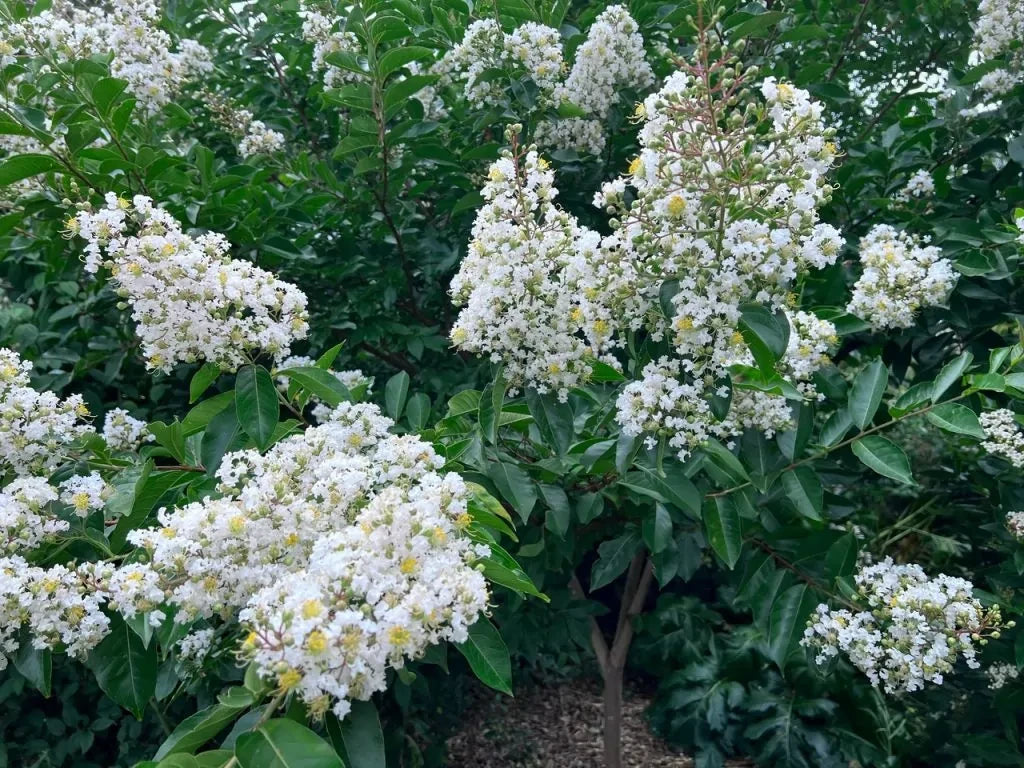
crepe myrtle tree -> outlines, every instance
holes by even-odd
[[[899,564],[865,547],[830,499],[880,475],[912,490],[915,468],[891,435],[912,419],[971,442],[1017,466],[1021,434],[1013,415],[1024,351],[1016,328],[1001,326],[987,360],[938,313],[934,322],[948,344],[937,360],[912,362],[895,375],[888,351],[868,335],[908,328],[947,303],[959,277],[951,261],[925,238],[877,221],[855,248],[816,212],[833,198],[831,173],[841,154],[822,107],[806,91],[740,63],[732,45],[712,35],[722,11],[693,19],[694,54],[636,109],[639,152],[624,175],[603,185],[593,203],[611,215],[604,237],[559,206],[553,168],[536,145],[524,145],[519,124],[507,131],[508,147],[488,173],[467,254],[450,290],[461,311],[451,334],[454,345],[500,364],[487,387],[456,394],[435,434],[448,445],[444,451],[517,513],[530,540],[521,550],[541,559],[546,584],[562,578],[579,600],[615,593],[609,620],[590,619],[590,643],[604,683],[604,756],[607,766],[621,766],[622,685],[636,618],[646,607],[653,587],[665,588],[712,561],[757,617],[769,659],[781,669],[808,645],[821,665],[841,655],[887,693],[910,692],[982,663],[980,649],[1016,625],[993,595],[976,590],[970,581]],[[816,301],[821,273],[837,276],[837,259],[848,252],[860,262],[844,306]],[[1020,238],[1008,222],[992,233],[989,247],[1016,263]],[[1020,577],[1009,562],[989,582],[1011,590]]]

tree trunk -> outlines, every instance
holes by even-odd
[[[622,743],[621,738],[622,716],[622,703],[624,667],[620,666],[609,666],[604,677],[603,696],[603,744],[604,764],[605,768],[622,768]]]

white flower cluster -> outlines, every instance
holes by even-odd
[[[916,564],[895,564],[888,556],[884,561],[861,569],[856,575],[857,601],[863,610],[831,609],[826,605],[819,605],[804,634],[803,644],[817,650],[816,662],[822,664],[843,651],[854,666],[866,675],[875,687],[881,686],[886,693],[909,692],[923,689],[926,682],[941,684],[961,655],[969,668],[978,668],[975,643],[984,644],[984,635],[998,636],[1001,620],[998,606],[986,609],[973,596],[973,586],[968,580],[942,575],[931,578]]]
[[[337,30],[336,26],[340,23],[340,19],[330,17],[301,1],[300,8],[303,20],[302,28],[304,39],[314,44],[313,65],[314,72],[322,72],[325,88],[336,88],[358,79],[359,75],[349,70],[340,68],[328,63],[326,59],[330,54],[341,51],[356,53],[360,50],[358,40],[351,32]]]
[[[539,145],[570,149],[597,154],[603,150],[605,143],[603,122],[618,100],[619,91],[625,89],[646,90],[655,84],[654,73],[645,58],[644,41],[637,24],[624,5],[611,5],[599,15],[588,30],[587,38],[578,48],[572,68],[564,83],[555,89],[556,102],[568,101],[587,112],[587,117],[543,122],[537,127],[536,140]]]
[[[975,46],[982,59],[986,61],[1004,57],[1004,66],[987,73],[979,81],[979,87],[994,95],[1001,95],[1010,91],[1020,82],[1024,68],[1024,50],[1018,44],[1024,37],[1024,6],[1017,0],[982,0],[979,4],[979,18],[975,28]]]
[[[390,435],[391,424],[374,405],[342,403],[323,424],[276,443],[264,456],[249,450],[226,455],[218,473],[224,496],[158,512],[162,527],[131,532],[129,539],[150,554],[134,581],[109,579],[107,588],[115,605],[141,599],[138,610],[150,610],[160,599],[147,585],[159,586],[181,622],[197,616],[236,615],[251,629],[242,651],[283,688],[297,690],[313,711],[322,713],[335,698],[334,712],[344,717],[350,698],[365,698],[384,687],[386,669],[421,654],[427,646],[444,639],[460,642],[489,601],[486,582],[474,563],[490,551],[461,533],[469,523],[467,487],[458,475],[437,473],[445,461],[417,437]]]
[[[571,388],[585,382],[592,370],[591,362],[610,338],[613,325],[609,314],[585,310],[587,288],[582,281],[598,269],[600,235],[579,225],[576,219],[554,205],[553,171],[535,150],[523,152],[517,147],[492,165],[482,194],[486,201],[477,214],[469,251],[451,285],[451,293],[457,305],[464,305],[451,334],[455,346],[505,364],[504,375],[513,387],[531,386],[542,392],[555,391],[563,400]]]
[[[194,40],[178,40],[176,51],[170,36],[160,28],[160,7],[154,0],[113,0],[108,5],[93,4],[83,8],[67,0],[59,0],[52,8],[5,27],[0,33],[0,47],[43,57],[49,65],[58,65],[71,60],[110,55],[110,71],[113,76],[128,81],[127,89],[151,115],[170,102],[186,83],[213,69],[209,52]]]
[[[80,394],[62,400],[51,392],[39,392],[28,385],[28,375],[32,367],[31,363],[23,361],[14,351],[4,348],[0,350],[0,475],[11,469],[18,476],[47,474],[65,460],[67,446],[93,430],[90,425],[82,421],[89,413]]]
[[[149,368],[168,372],[179,362],[212,361],[227,370],[233,370],[263,352],[277,358],[287,356],[291,342],[305,337],[308,328],[305,295],[294,286],[249,263],[228,258],[229,244],[221,234],[207,233],[194,238],[184,233],[179,222],[145,196],[136,196],[132,202],[107,194],[105,207],[95,212],[84,210],[68,223],[70,230],[86,239],[86,270],[96,272],[102,264],[109,268],[121,295],[130,306]]]
[[[945,303],[958,278],[950,261],[942,257],[942,251],[934,246],[922,245],[918,238],[884,224],[875,226],[860,240],[860,260],[864,270],[855,285],[847,311],[867,321],[874,329],[905,328],[913,326],[916,313],[924,307]]]
[[[896,195],[896,199],[901,202],[908,203],[914,199],[922,199],[931,196],[935,190],[934,180],[930,172],[924,169],[920,169],[913,174],[908,180],[906,184]]]
[[[441,74],[441,86],[459,83],[468,102],[475,108],[484,108],[501,97],[502,83],[482,77],[487,70],[501,68],[528,75],[540,89],[543,101],[549,105],[564,68],[561,40],[557,30],[532,22],[521,25],[507,36],[494,19],[482,19],[473,22],[467,29],[461,42],[432,67],[432,72]]]
[[[6,668],[8,657],[16,652],[19,646],[17,635],[22,625],[26,625],[31,633],[33,647],[54,649],[60,644],[70,656],[82,657],[105,637],[109,630],[109,620],[102,610],[105,594],[93,588],[91,573],[95,566],[90,563],[73,569],[60,565],[43,568],[31,565],[19,554],[0,558],[0,670]]]
[[[1007,529],[1014,538],[1020,542],[1024,542],[1024,511],[1012,511],[1006,514],[1006,525]]]
[[[61,493],[60,500],[70,506],[79,517],[87,517],[90,511],[102,509],[106,499],[111,494],[111,489],[98,472],[94,471],[87,475],[76,475],[60,483]]]
[[[656,447],[658,435],[667,436],[669,445],[682,460],[709,437],[730,439],[748,428],[760,430],[769,437],[792,426],[792,413],[787,399],[783,396],[757,390],[734,387],[728,416],[721,421],[714,421],[702,387],[682,382],[683,366],[679,360],[664,357],[645,366],[640,380],[627,384],[617,399],[617,418],[625,434],[633,436],[646,435],[645,441],[649,448]],[[791,333],[786,353],[779,362],[778,370],[807,396],[818,397],[810,380],[814,372],[829,362],[828,349],[838,341],[834,324],[803,311],[789,315]],[[753,361],[740,336],[736,336],[737,364],[750,365]],[[728,391],[724,389],[716,393],[724,397]]]
[[[837,330],[832,323],[807,312],[800,311],[787,314],[791,332],[785,354],[777,363],[777,371],[789,381],[806,397],[821,399],[811,380],[815,372],[830,362],[829,350],[838,342]],[[730,410],[726,418],[714,428],[715,435],[725,438],[737,436],[749,428],[761,431],[770,439],[778,431],[789,429],[794,422],[789,402],[784,396],[752,389],[734,388]],[[752,356],[745,348],[739,364],[754,365]]]
[[[283,134],[267,127],[265,123],[256,119],[251,110],[238,108],[220,94],[212,91],[204,91],[202,95],[215,122],[238,141],[237,150],[243,160],[258,154],[271,154],[280,150],[284,145],[285,139]]]
[[[373,377],[366,376],[360,369],[339,371],[328,371],[351,393],[353,401],[360,401],[367,397],[372,391]],[[308,356],[290,356],[278,364],[277,370],[281,371],[293,368],[306,367],[315,367],[315,361]],[[315,404],[312,413],[313,417],[319,422],[327,419],[332,409],[321,402],[317,395],[312,395],[309,402]],[[290,383],[288,376],[278,375],[275,379],[276,386],[283,393],[287,393]]]
[[[115,408],[107,412],[103,426],[102,435],[109,448],[116,451],[134,451],[143,443],[154,439],[153,435],[149,433],[146,422],[132,417],[125,409]]]
[[[1019,669],[1015,664],[1004,662],[1000,662],[991,665],[986,671],[986,674],[989,679],[989,688],[993,690],[998,690],[1004,687],[1008,682],[1018,679],[1019,675]]]
[[[768,78],[762,85],[763,105],[742,87],[742,72],[730,63],[713,65],[712,84],[727,71],[732,84],[727,92],[680,71],[642,105],[641,153],[627,175],[605,185],[594,201],[616,216],[613,234],[602,240],[555,206],[551,175],[534,152],[506,156],[492,166],[468,255],[451,287],[456,303],[466,305],[451,335],[456,346],[505,362],[510,382],[560,394],[586,380],[592,359],[623,343],[625,333],[645,329],[655,341],[670,341],[673,355],[646,366],[643,380],[630,385],[620,400],[619,420],[629,431],[666,434],[684,459],[690,448],[718,429],[708,409],[697,401],[745,355],[739,327],[743,304],[755,302],[781,310],[789,301],[791,284],[801,273],[833,263],[843,243],[836,229],[818,222],[817,208],[832,194],[825,177],[837,154],[821,118],[821,108],[806,92]],[[794,367],[784,373],[805,380],[823,361],[823,345],[835,329],[801,313],[806,328],[793,333]],[[737,422],[771,430],[790,418],[783,402],[754,397],[744,400],[752,409]]]
[[[50,503],[57,499],[57,493],[44,477],[22,477],[14,480],[0,492],[0,555],[10,555],[37,547],[43,542],[69,528],[68,522],[60,519],[51,513]]]
[[[1017,423],[1013,412],[1006,408],[980,413],[979,420],[986,438],[981,445],[990,454],[1004,458],[1018,469],[1024,467],[1024,435]]]

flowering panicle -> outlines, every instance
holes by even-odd
[[[276,443],[264,456],[249,450],[226,455],[218,472],[223,496],[159,512],[161,527],[131,532],[128,538],[150,557],[130,591],[107,578],[111,601],[143,600],[137,610],[151,610],[159,598],[144,585],[156,585],[182,622],[198,616],[237,615],[251,630],[241,652],[284,689],[296,688],[315,711],[324,712],[332,698],[339,717],[347,712],[349,698],[365,698],[384,687],[384,671],[443,639],[460,640],[488,603],[486,582],[474,563],[490,551],[466,537],[468,491],[460,476],[438,474],[443,459],[417,437],[390,435],[391,424],[375,406],[344,404],[335,409],[321,425]]]
[[[945,302],[956,283],[957,277],[949,260],[944,258],[939,247],[921,245],[920,239],[883,224],[874,226],[860,241],[860,255],[863,271],[855,285],[847,311],[867,321],[876,329],[912,327],[917,312],[923,307],[939,305]]]
[[[1005,408],[986,412],[979,414],[979,420],[986,438],[981,445],[990,454],[1004,458],[1018,469],[1024,467],[1024,434],[1017,423],[1013,412]]]
[[[65,460],[68,446],[92,430],[91,425],[82,420],[90,414],[80,394],[62,400],[51,392],[39,392],[28,385],[28,375],[32,367],[30,362],[22,361],[15,351],[4,348],[0,350],[0,474],[10,470],[19,477],[49,473]]]
[[[483,108],[501,96],[502,87],[499,82],[481,78],[488,69],[503,68],[529,75],[541,91],[543,101],[552,104],[553,93],[560,79],[564,65],[560,36],[557,30],[533,22],[525,23],[507,36],[493,18],[474,21],[467,29],[462,41],[435,64],[431,71],[441,75],[441,85],[460,84],[466,99],[474,108]]]
[[[1007,513],[1006,518],[1006,525],[1007,529],[1010,533],[1017,541],[1024,542],[1024,511],[1012,511]]]
[[[0,47],[44,58],[56,65],[72,60],[88,58],[95,55],[110,56],[110,71],[112,76],[128,81],[127,89],[151,115],[171,101],[186,83],[213,69],[209,51],[194,40],[183,39],[177,42],[177,51],[171,37],[160,28],[160,7],[154,0],[113,0],[109,5],[93,5],[81,8],[66,0],[61,0],[49,9],[8,26],[0,32]]]
[[[144,442],[152,441],[155,437],[148,432],[147,422],[132,417],[125,409],[115,408],[107,412],[103,427],[102,436],[110,449],[117,451],[134,451]]]
[[[110,194],[106,196],[106,207],[97,211],[82,210],[70,223],[72,232],[86,239],[86,271],[96,272],[102,264],[110,269],[121,296],[130,304],[148,367],[167,372],[179,362],[211,361],[231,371],[263,352],[277,358],[287,356],[291,342],[305,337],[308,328],[305,296],[298,288],[247,262],[228,258],[229,244],[221,234],[209,233],[193,238],[182,231],[180,223],[163,209],[155,207],[149,197],[137,196],[130,202]]]
[[[934,193],[935,189],[934,181],[930,172],[924,169],[920,169],[913,174],[908,180],[906,184],[896,195],[896,199],[901,202],[908,203],[914,199],[921,199],[929,197]]]
[[[582,281],[598,270],[600,236],[554,205],[557,192],[553,185],[553,172],[533,148],[522,150],[517,146],[492,165],[482,193],[487,203],[478,211],[469,251],[450,287],[455,303],[463,306],[450,336],[457,347],[505,363],[505,377],[514,387],[531,386],[543,392],[555,391],[563,400],[571,388],[585,382],[592,369],[591,363],[611,338],[612,318],[595,307],[584,310],[588,290]]]
[[[979,18],[975,27],[975,46],[982,60],[1003,59],[1004,66],[987,73],[978,82],[980,88],[995,95],[1002,95],[1013,89],[1021,80],[1024,69],[1024,50],[1018,44],[1024,37],[1024,6],[1017,0],[982,0],[979,4]]]
[[[271,154],[283,148],[285,139],[283,134],[267,127],[265,123],[256,119],[250,110],[237,108],[218,94],[210,92],[204,92],[205,100],[215,122],[236,139],[238,154],[245,159],[258,154]]]
[[[624,89],[647,90],[654,84],[654,74],[646,60],[644,41],[637,24],[624,5],[611,5],[599,15],[588,30],[587,38],[578,48],[572,68],[567,78],[555,91],[556,102],[569,101],[586,112],[588,117],[543,122],[537,127],[536,141],[542,146],[552,146],[597,154],[602,151],[605,143],[603,123]]]
[[[900,565],[887,558],[882,562],[862,568],[856,575],[857,601],[862,610],[831,609],[826,605],[819,605],[804,634],[803,644],[817,650],[816,662],[822,664],[843,651],[854,666],[863,672],[873,685],[891,693],[920,691],[928,681],[940,685],[961,655],[969,668],[978,668],[975,643],[984,645],[986,636],[998,637],[1002,625],[998,605],[985,609],[973,595],[973,586],[969,581],[941,574],[931,579],[918,565]]]
[[[303,20],[302,29],[304,38],[314,44],[313,61],[313,72],[322,72],[325,88],[336,88],[359,78],[357,73],[331,65],[326,60],[330,54],[341,51],[354,53],[359,51],[359,43],[355,35],[346,31],[339,31],[337,27],[341,20],[336,18],[331,18],[304,2],[300,2],[300,8]]]
[[[1000,662],[992,665],[986,670],[986,675],[989,679],[989,688],[992,690],[998,690],[1002,688],[1011,681],[1019,678],[1019,669],[1015,664],[1004,662]]]

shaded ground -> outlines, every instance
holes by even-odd
[[[517,693],[516,698],[481,696],[479,704],[468,712],[463,727],[448,741],[449,755],[448,765],[452,768],[597,768],[602,764],[601,721],[601,691],[596,681],[578,680],[551,687],[537,687]],[[623,712],[623,750],[627,768],[690,768],[693,759],[677,753],[649,731],[643,714],[651,700],[638,691],[626,691]]]

